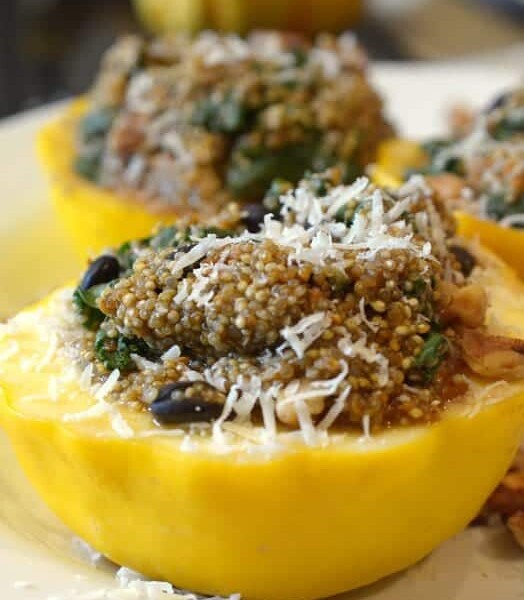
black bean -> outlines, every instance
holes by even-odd
[[[165,386],[161,389],[157,398],[150,406],[150,411],[158,422],[164,424],[176,423],[183,424],[202,422],[211,422],[217,419],[222,412],[226,396],[205,382],[176,382]]]
[[[245,225],[248,231],[252,233],[257,233],[263,223],[264,218],[268,211],[262,204],[256,203],[247,203],[242,208],[243,212],[242,221],[243,225]]]
[[[453,245],[450,249],[455,256],[460,265],[462,272],[466,277],[470,275],[472,271],[476,264],[476,259],[468,250],[461,246]]]
[[[116,257],[109,255],[102,255],[93,261],[89,266],[83,277],[79,287],[84,291],[96,285],[107,283],[119,277],[120,271],[120,264]]]

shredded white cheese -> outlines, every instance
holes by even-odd
[[[369,414],[365,414],[362,419],[362,427],[365,439],[370,439],[371,437],[371,423],[370,416]]]
[[[285,349],[289,347],[293,350],[299,359],[303,358],[305,352],[314,341],[320,337],[329,326],[331,322],[331,318],[324,312],[318,312],[303,318],[295,325],[291,327],[284,327],[281,331],[281,335],[285,341],[277,350],[281,355]]]
[[[164,362],[171,360],[178,359],[181,355],[181,349],[179,345],[175,344],[170,348],[161,356],[161,360]]]
[[[378,364],[377,383],[378,387],[383,387],[389,382],[389,362],[385,356],[376,350],[374,346],[366,346],[366,337],[364,336],[354,342],[348,337],[339,340],[338,345],[339,350],[347,357],[358,357],[368,363],[374,363]]]

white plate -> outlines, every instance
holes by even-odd
[[[67,238],[54,219],[46,198],[46,188],[35,159],[33,148],[35,132],[58,108],[50,107],[18,116],[0,123],[0,188],[2,196],[2,218],[0,222],[0,316],[8,314],[74,275],[79,265],[68,247]],[[88,590],[101,590],[97,598],[104,599],[102,590],[115,589],[114,570],[107,566],[96,569],[79,559],[72,548],[72,536],[46,509],[34,495],[17,467],[6,441],[0,436],[0,599],[5,600],[78,600]],[[447,542],[429,557],[408,571],[344,596],[345,600],[463,600],[524,599],[524,555],[502,530],[469,529]],[[475,106],[483,105],[494,94],[516,84],[523,73],[479,65],[407,65],[381,64],[373,69],[373,78],[387,99],[389,113],[403,134],[413,137],[433,135],[443,130],[446,106],[455,101],[466,101]]]

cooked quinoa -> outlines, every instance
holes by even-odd
[[[378,143],[393,132],[383,115],[381,100],[366,78],[366,57],[352,35],[346,34],[339,37],[320,35],[313,45],[297,35],[272,32],[251,34],[246,40],[234,36],[205,32],[192,39],[180,34],[148,41],[136,36],[122,37],[105,55],[97,78],[89,95],[89,110],[78,125],[76,169],[79,174],[108,189],[124,192],[157,207],[180,207],[201,211],[215,211],[234,197],[244,200],[260,200],[274,177],[283,177],[295,183],[309,170],[319,171],[331,166],[340,167],[346,179],[351,181],[374,157]]]
[[[162,229],[154,237],[131,243],[92,262],[74,295],[74,307],[79,317],[67,350],[82,368],[92,363],[97,382],[117,372],[119,378],[112,390],[112,399],[150,410],[161,424],[233,418],[251,420],[270,426],[297,428],[343,426],[373,427],[431,421],[454,399],[468,391],[467,368],[460,355],[460,328],[480,328],[487,307],[483,289],[467,280],[476,260],[466,248],[453,242],[454,220],[421,177],[415,177],[395,193],[376,188],[365,177],[345,186],[337,169],[309,177],[279,198],[279,215],[267,214],[257,233],[247,231],[240,220],[226,231],[217,226]],[[118,277],[96,277],[102,268],[109,273],[115,260],[120,266]]]
[[[429,172],[436,176],[436,186],[444,195],[484,217],[498,221],[503,225],[518,227],[524,227],[524,88],[521,87],[499,96],[484,110],[468,120],[466,131],[458,131],[459,135],[447,140],[438,140],[428,143],[426,147],[431,157]]]

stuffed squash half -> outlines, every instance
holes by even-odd
[[[310,600],[361,586],[413,564],[470,522],[508,468],[522,435],[524,418],[524,354],[523,287],[512,271],[486,251],[454,237],[454,218],[419,176],[392,193],[372,185],[364,177],[344,186],[336,170],[302,180],[300,186],[273,200],[273,210],[247,231],[243,225],[168,227],[148,238],[131,242],[92,261],[78,285],[61,290],[3,325],[0,334],[0,419],[30,480],[56,514],[76,533],[114,561],[185,588],[209,594],[240,593],[253,600]]]
[[[90,93],[70,107],[40,133],[38,142],[41,158],[50,180],[52,199],[82,256],[148,233],[156,223],[171,223],[181,215],[198,213],[200,218],[220,212],[232,200],[259,202],[273,179],[280,176],[295,183],[309,170],[319,171],[337,164],[350,182],[374,158],[378,143],[393,132],[382,113],[382,102],[367,78],[365,54],[352,35],[320,35],[313,44],[298,35],[275,32],[255,33],[244,39],[237,36],[205,32],[192,38],[181,34],[146,40],[134,35],[121,38],[108,50]]]
[[[460,112],[456,118],[455,129],[450,137],[433,140],[421,145],[407,140],[394,140],[386,142],[379,150],[377,158],[376,181],[389,185],[394,185],[403,180],[407,173],[415,171],[425,173],[429,184],[457,211],[458,233],[470,239],[476,239],[500,256],[520,274],[524,276],[524,159],[524,88],[520,87],[500,95],[476,115]]]

